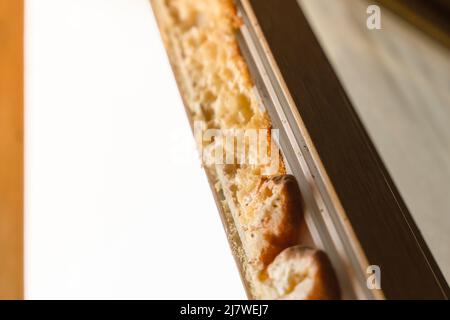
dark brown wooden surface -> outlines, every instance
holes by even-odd
[[[365,0],[350,1],[342,0],[301,0],[301,7],[319,41],[363,123],[430,249],[447,280],[450,281],[450,218],[450,199],[447,194],[450,187],[450,129],[447,122],[450,117],[450,95],[448,90],[450,82],[450,51],[439,43],[385,8],[382,8],[382,30],[369,30],[366,25],[366,9],[372,2]]]
[[[23,298],[23,0],[0,0],[0,299],[18,299]]]
[[[370,263],[381,266],[382,278],[382,288],[387,299],[434,298],[448,298],[449,288],[428,249],[422,237],[351,104],[332,68],[311,29],[296,0],[251,0],[252,7],[275,59],[331,181]]]

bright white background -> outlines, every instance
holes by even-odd
[[[199,165],[185,113],[147,0],[28,0],[26,11],[26,129],[26,298],[207,298],[239,299],[245,296],[205,175]]]

